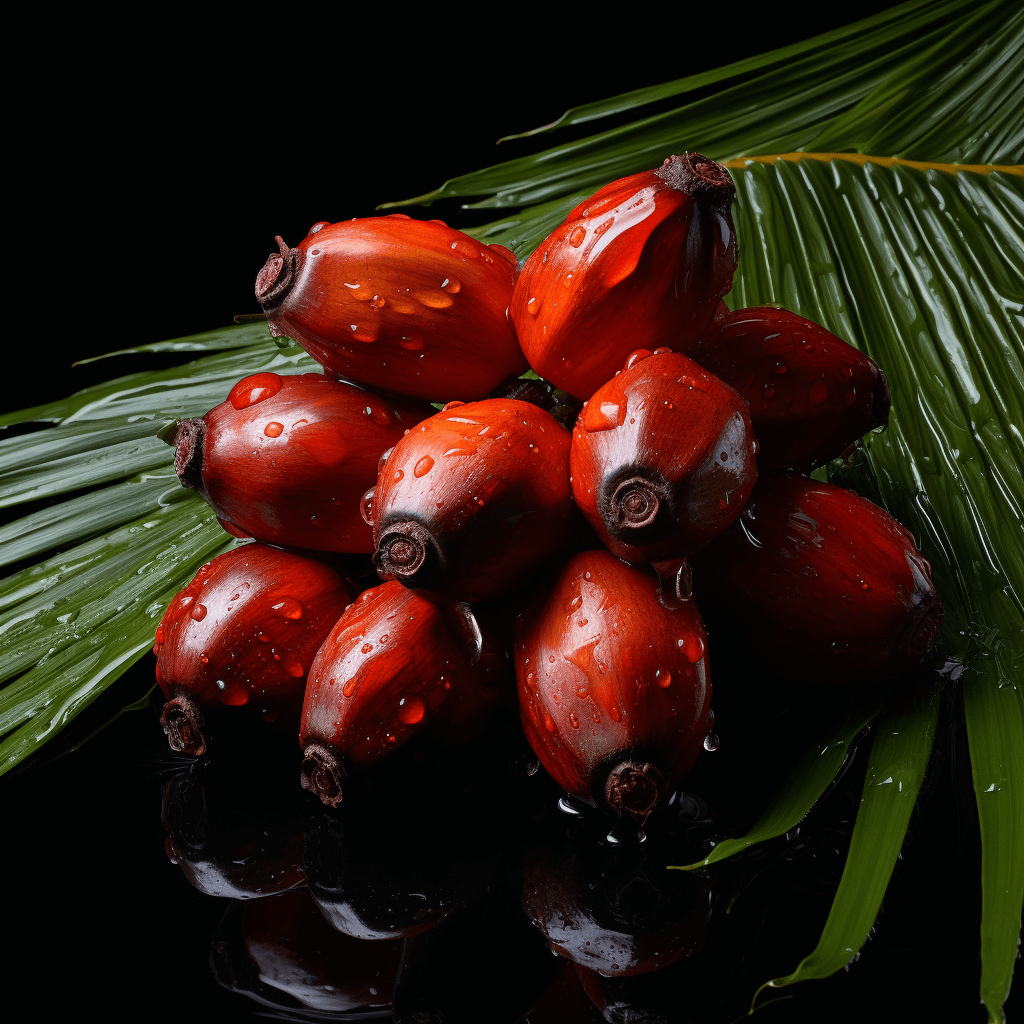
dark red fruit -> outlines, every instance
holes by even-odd
[[[918,551],[911,535],[880,507],[848,490],[794,475],[774,474],[763,476],[736,525],[693,559],[694,588],[719,641],[731,648],[741,648],[757,661],[760,670],[827,687],[838,679],[866,683],[899,671],[922,658],[938,633],[943,612],[932,582],[929,564]]]
[[[669,157],[661,168],[613,181],[579,206],[530,256],[517,283],[509,310],[525,355],[536,373],[571,394],[586,399],[612,376],[632,350],[666,345],[686,352],[708,327],[722,296],[729,291],[736,262],[735,238],[730,211],[735,186],[724,167],[698,154]]]
[[[507,595],[524,584],[540,564],[565,544],[577,521],[568,476],[570,436],[548,413],[529,403],[505,398],[467,404],[454,403],[413,430],[394,447],[383,466],[372,499],[372,517],[377,548],[375,559],[380,575],[414,588],[435,591],[457,600],[483,601]]]
[[[704,627],[692,601],[666,608],[660,601],[657,580],[649,570],[632,568],[604,551],[589,551],[573,556],[546,595],[517,619],[515,661],[523,730],[546,770],[565,790],[596,806],[642,820],[677,787],[695,761],[713,719]]]
[[[171,601],[156,632],[156,679],[168,700],[160,717],[172,749],[199,757],[206,749],[201,708],[252,704],[269,721],[281,716],[298,719],[308,668],[329,630],[354,595],[349,585],[333,570],[312,559],[259,544],[248,544],[227,552],[202,567],[192,582]]]
[[[774,307],[753,307],[716,317],[711,329],[690,354],[693,359],[734,389],[746,400],[759,446],[757,461],[760,469],[810,469],[840,455],[868,431],[887,422],[890,403],[885,376],[875,362],[822,327],[790,311]]]
[[[467,741],[478,733],[499,693],[475,666],[485,645],[478,627],[458,622],[472,617],[467,606],[443,608],[392,582],[364,592],[344,613],[326,639],[312,664],[301,717],[300,742],[304,752],[301,783],[332,807],[342,802],[342,781],[351,772],[369,768],[429,728],[437,741]],[[465,643],[461,637],[477,633],[479,643]]]
[[[518,271],[518,260],[505,247],[484,245],[438,221],[416,221],[402,214],[315,225],[297,248],[288,248],[279,237],[280,254],[271,255],[256,280],[256,295],[266,311],[271,334],[291,337],[331,373],[383,390],[436,401],[483,398],[507,377],[522,374],[527,365],[506,315]]]
[[[575,502],[609,549],[617,556],[632,562],[654,562],[683,557],[702,546],[736,520],[756,480],[755,453],[757,448],[745,402],[733,390],[685,356],[662,349],[652,354],[644,349],[632,354],[621,372],[593,394],[582,411],[573,432],[570,467]]]
[[[175,435],[175,469],[184,486],[198,490],[213,508],[225,529],[237,536],[250,536],[276,544],[322,551],[373,552],[372,532],[360,514],[360,497],[376,479],[379,455],[396,443],[407,429],[433,413],[431,406],[401,399],[384,399],[352,385],[315,374],[284,376],[266,372],[245,378],[233,387],[227,400],[200,419],[182,420]]]

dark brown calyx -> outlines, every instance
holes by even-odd
[[[726,168],[720,164],[698,153],[684,153],[683,156],[674,155],[667,158],[655,173],[670,185],[694,197],[718,206],[729,206],[735,194],[735,186]]]
[[[203,718],[196,704],[188,696],[178,696],[167,702],[163,709],[160,720],[172,750],[196,757],[202,756],[206,750],[206,742],[201,730]]]
[[[346,775],[337,759],[328,749],[317,744],[310,744],[304,751],[300,777],[302,787],[318,796],[324,804],[333,807],[339,806],[342,800],[341,784]]]
[[[411,588],[435,587],[445,562],[440,548],[432,533],[416,521],[410,520],[388,525],[382,533],[373,559],[379,573],[384,577],[396,580]]]
[[[168,439],[175,447],[174,470],[182,485],[187,488],[202,490],[202,468],[206,427],[203,418],[193,418],[180,421],[176,426],[176,430]]]
[[[267,312],[280,304],[294,285],[297,278],[298,261],[299,253],[297,249],[290,249],[279,235],[275,237],[280,249],[280,253],[271,255],[257,276],[255,288],[256,297]]]
[[[642,825],[646,819],[662,800],[666,789],[665,779],[659,769],[651,763],[626,760],[615,766],[609,774],[605,784],[604,795],[607,805],[618,814],[627,814]]]
[[[668,508],[669,494],[667,485],[662,481],[641,473],[634,472],[628,475],[620,474],[603,488],[599,501],[599,511],[608,530],[616,538],[630,544],[650,542],[656,539],[668,518],[662,511]]]

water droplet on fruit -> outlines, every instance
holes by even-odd
[[[531,297],[528,301],[526,307],[527,312],[532,315],[536,315],[539,313],[541,302],[535,297]]]
[[[688,633],[682,638],[677,641],[677,646],[682,649],[684,654],[692,664],[700,660],[704,653],[705,649],[704,641],[697,635]]]
[[[672,678],[670,672],[666,669],[658,669],[655,674],[655,679],[659,687],[666,688],[671,684]]]
[[[207,616],[207,610],[206,606],[200,603],[193,608],[191,614],[191,618],[196,621],[201,621]]]
[[[283,424],[273,421],[266,424],[264,431],[264,434],[269,437],[274,438],[280,436],[284,429]]]
[[[719,746],[719,737],[713,730],[709,730],[704,739],[703,746],[705,750],[711,752],[717,750]]]
[[[293,677],[298,678],[304,675],[305,671],[302,665],[297,660],[289,659],[283,663],[287,673]]]
[[[421,697],[415,695],[403,698],[399,703],[398,713],[398,717],[405,725],[412,725],[419,722],[423,719],[425,712],[425,703]]]
[[[372,644],[366,642],[361,648],[361,653],[366,654],[370,653],[372,650]]]
[[[233,407],[238,411],[274,396],[279,392],[283,384],[283,380],[278,374],[270,372],[262,372],[245,378],[237,383],[230,391],[228,399]]]
[[[551,732],[555,732],[555,724],[550,714],[545,713],[543,721],[545,727],[547,731]]]
[[[294,598],[290,597],[284,597],[271,606],[272,610],[279,615],[290,620],[296,620],[302,618],[302,606],[300,602]]]
[[[624,422],[627,410],[625,402],[620,403],[609,401],[603,401],[599,403],[591,401],[583,413],[583,428],[589,432],[597,432],[615,428]]]
[[[457,294],[461,288],[461,284],[457,278],[446,278],[441,285],[442,289],[452,294]]]
[[[347,697],[351,697],[356,688],[357,682],[356,678],[353,677],[346,681],[342,689],[343,696]]]
[[[641,361],[652,355],[652,351],[645,349],[640,349],[631,353],[628,357],[625,365],[625,369],[629,369]]]
[[[579,720],[575,714],[571,712],[570,717],[570,723],[574,729],[579,729]]]
[[[372,487],[360,497],[360,512],[363,519],[366,524],[372,527],[374,524],[372,512],[372,504],[375,493],[375,487]]]
[[[370,307],[376,309],[382,309],[386,304],[386,298],[378,294],[374,294],[369,303]]]
[[[434,459],[428,455],[421,458],[416,464],[414,468],[414,477],[421,478],[427,474],[434,466]]]
[[[568,236],[569,243],[573,248],[578,248],[586,238],[587,230],[581,225],[576,226]]]

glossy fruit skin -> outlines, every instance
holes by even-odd
[[[930,565],[917,549],[912,536],[881,508],[849,490],[792,474],[764,474],[737,524],[693,559],[693,588],[718,638],[749,653],[761,671],[827,687],[841,680],[865,684],[897,673],[923,658],[941,626],[942,608],[932,583]]]
[[[468,615],[468,608],[443,608],[392,581],[364,592],[339,618],[312,662],[302,710],[299,739],[305,755],[301,783],[332,807],[341,802],[341,782],[348,773],[370,768],[428,728],[441,741],[465,742],[477,736],[499,695],[492,682],[473,666],[483,644],[474,651],[460,638],[458,619]]]
[[[608,787],[621,763],[653,764],[657,799],[615,808],[643,819],[657,803],[664,802],[694,764],[713,719],[710,706],[712,693],[703,623],[692,601],[667,607],[660,602],[656,577],[649,569],[630,567],[605,551],[589,551],[574,555],[536,604],[517,618],[514,657],[523,730],[545,769],[563,789],[589,803],[609,810]]]
[[[486,246],[438,221],[419,221],[399,214],[316,225],[298,246],[290,249],[279,239],[281,254],[272,255],[256,280],[256,294],[266,312],[272,335],[292,337],[330,373],[385,391],[436,401],[481,399],[507,377],[520,375],[527,366],[506,313],[518,273],[518,261],[506,248]]]
[[[269,719],[284,716],[298,720],[308,668],[331,627],[353,596],[352,589],[338,573],[317,561],[260,544],[247,544],[222,554],[202,567],[192,581],[171,601],[156,632],[156,679],[168,700],[161,720],[173,748],[198,756],[205,751],[197,709],[251,704]]]
[[[739,393],[749,405],[750,417],[759,445],[757,462],[760,469],[792,469],[807,471],[841,455],[869,430],[887,423],[890,403],[886,379],[881,369],[871,359],[819,325],[785,309],[773,307],[752,307],[719,316],[690,355],[693,359]]]
[[[631,350],[664,346],[686,352],[708,328],[722,296],[729,291],[736,263],[736,245],[730,210],[735,187],[725,168],[697,154],[669,157],[661,168],[613,181],[575,209],[526,261],[516,286],[509,311],[528,362],[538,374],[578,398],[588,398],[618,370]]]
[[[531,403],[508,399],[495,399],[466,404],[452,404],[411,431],[395,447],[382,467],[371,503],[377,549],[375,562],[382,577],[396,579],[406,586],[438,593],[450,599],[477,602],[503,597],[524,585],[546,559],[561,548],[579,525],[568,477],[570,434],[547,413]]]
[[[322,551],[373,552],[372,531],[360,515],[360,498],[376,479],[379,456],[400,439],[406,430],[435,412],[429,404],[377,396],[348,383],[335,381],[320,374],[280,375],[265,371],[243,379],[233,387],[228,398],[200,419],[181,422],[177,431],[175,468],[184,486],[196,489],[207,500],[229,532],[284,546]]]
[[[736,392],[684,355],[661,349],[653,354],[643,349],[631,355],[625,368],[595,393],[582,410],[573,432],[570,465],[573,493],[578,507],[613,554],[630,562],[657,561],[685,557],[711,540],[735,521],[756,481],[756,442],[745,402]]]

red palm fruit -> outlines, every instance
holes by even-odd
[[[690,355],[697,362],[734,389],[746,400],[759,446],[757,461],[761,469],[796,469],[806,471],[840,455],[868,431],[887,422],[890,402],[885,375],[874,361],[822,327],[790,311],[774,307],[753,307],[720,316]]]
[[[373,552],[372,532],[360,514],[360,497],[376,479],[379,456],[398,441],[406,430],[434,412],[428,404],[380,397],[347,383],[334,381],[320,374],[282,376],[264,371],[237,382],[226,400],[201,418],[181,421],[175,435],[175,469],[183,485],[201,492],[229,532],[277,544],[323,551]]]
[[[619,557],[632,562],[655,562],[686,556],[713,538],[736,520],[756,480],[755,453],[757,449],[745,401],[738,394],[687,357],[661,349],[653,354],[643,349],[631,355],[624,369],[589,398],[573,430],[570,465],[573,493],[578,506],[608,548]]]
[[[657,581],[650,571],[630,567],[603,550],[577,553],[564,568],[547,595],[517,619],[514,655],[523,731],[547,772],[568,792],[598,807],[630,815],[640,822],[675,789],[692,766],[713,721],[705,633],[697,608],[689,601],[668,608],[660,602]]]
[[[485,643],[463,646],[463,634],[481,632],[473,620],[467,630],[462,623],[473,618],[467,606],[441,607],[392,582],[364,592],[337,621],[312,664],[301,717],[300,740],[304,755],[300,782],[328,805],[337,806],[342,800],[342,782],[349,773],[370,767],[429,728],[439,742],[470,740],[478,733],[499,693],[475,666]]]
[[[382,468],[373,496],[371,513],[377,549],[374,559],[381,576],[414,588],[435,591],[457,600],[482,601],[507,595],[525,583],[539,565],[564,544],[577,521],[568,476],[570,434],[546,412],[531,403],[503,398],[467,404],[451,403],[396,444]]]
[[[420,221],[398,214],[329,224],[317,223],[297,248],[288,248],[279,237],[280,254],[271,255],[256,280],[256,295],[267,314],[272,335],[291,337],[325,367],[324,371],[391,392],[433,400],[482,398],[507,377],[520,375],[527,367],[506,313],[518,271],[518,260],[505,247],[484,245],[438,221]]]
[[[193,581],[171,601],[156,632],[156,679],[168,700],[160,717],[172,749],[199,757],[207,747],[201,729],[203,708],[246,705],[251,702],[269,721],[280,715],[298,719],[309,665],[334,622],[354,595],[348,584],[333,570],[314,560],[257,543],[227,551],[200,568]]]
[[[737,523],[693,560],[694,587],[709,620],[731,648],[743,648],[767,672],[818,684],[841,680],[867,682],[893,673],[922,658],[939,631],[943,611],[932,583],[929,563],[918,551],[911,535],[880,507],[844,488],[789,474],[763,476]]]
[[[569,393],[585,399],[606,382],[632,350],[667,345],[686,352],[708,327],[722,296],[730,289],[736,262],[736,245],[730,210],[735,188],[725,168],[699,154],[668,157],[661,168],[613,181],[572,211],[567,218],[530,256],[517,283],[509,310],[523,350],[533,370]]]

